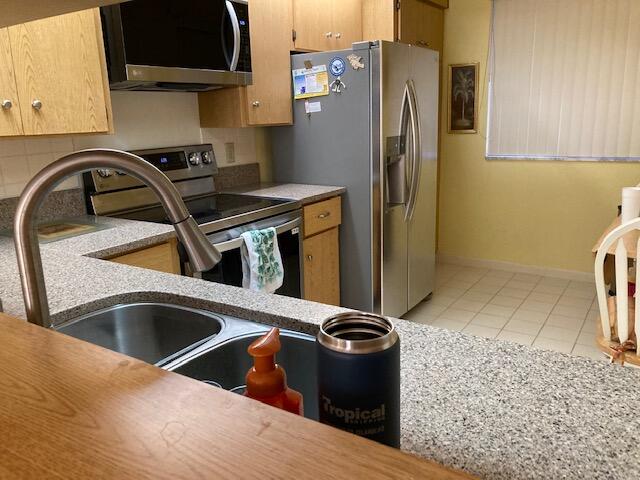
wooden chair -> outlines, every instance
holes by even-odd
[[[596,335],[597,347],[611,357],[614,362],[617,358],[622,363],[626,362],[640,366],[640,357],[636,351],[626,350],[634,346],[630,340],[630,324],[636,333],[640,331],[640,291],[636,295],[634,300],[635,310],[634,318],[629,319],[628,274],[628,244],[632,243],[636,252],[640,252],[640,217],[612,229],[604,238],[597,251],[595,262],[595,279],[600,318],[600,327]],[[605,259],[610,249],[615,246],[615,280],[616,293],[615,302],[609,302],[607,295],[607,285],[605,279]],[[636,254],[636,273],[635,284],[640,287],[640,263]],[[615,314],[615,328],[618,338],[613,338],[610,317]]]

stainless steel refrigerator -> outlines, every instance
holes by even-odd
[[[350,50],[291,55],[292,70],[326,66],[330,95],[294,100],[294,125],[272,129],[274,181],[346,186],[347,191],[343,199],[343,221],[340,232],[341,302],[343,306],[397,317],[403,315],[430,294],[434,289],[439,59],[438,52],[404,44],[381,41],[355,43]]]

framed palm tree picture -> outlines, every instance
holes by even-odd
[[[477,119],[478,77],[479,63],[472,63],[470,64],[455,64],[449,65],[449,73],[448,122],[448,133],[477,133]]]

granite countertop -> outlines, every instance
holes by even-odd
[[[248,185],[225,190],[225,192],[234,193],[240,193],[250,195],[275,198],[287,198],[300,201],[304,204],[308,204],[345,193],[346,187],[302,184],[284,183],[259,183],[261,184]]]
[[[76,254],[96,258],[108,258],[159,243],[175,237],[175,230],[169,225],[120,219],[111,217],[98,217],[101,227],[106,227],[106,233],[100,234],[96,232],[80,235],[61,241],[45,244],[51,249],[72,251]],[[224,192],[244,194],[272,198],[285,198],[300,201],[303,205],[342,194],[347,191],[345,187],[301,184],[290,184],[264,183],[224,190]]]
[[[503,479],[565,478],[572,479],[635,478],[640,467],[640,445],[630,440],[640,426],[640,374],[637,370],[558,353],[537,350],[503,341],[480,338],[401,320],[395,320],[401,340],[402,370],[402,449],[451,467],[463,469],[482,478]],[[260,294],[239,288],[127,266],[94,258],[127,248],[137,248],[171,237],[170,227],[114,219],[112,228],[41,246],[52,319],[57,324],[96,309],[124,302],[145,301],[169,302],[204,309],[313,334],[323,319],[344,309],[276,295]],[[0,238],[0,295],[8,314],[24,316],[12,239]]]
[[[93,217],[99,220],[102,230],[95,232],[74,236],[63,240],[41,244],[41,249],[45,248],[54,251],[72,251],[76,254],[96,258],[107,258],[160,243],[176,237],[174,228],[170,225],[136,221],[122,219],[110,217]]]

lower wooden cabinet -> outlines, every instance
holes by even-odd
[[[304,282],[304,299],[334,305],[340,305],[340,272],[339,249],[339,226],[341,222],[341,200],[339,196],[312,204],[304,207],[304,238],[303,242]]]
[[[113,262],[167,273],[180,274],[181,272],[176,240],[173,239],[166,242],[146,248],[122,255],[108,259]]]
[[[304,261],[304,298],[310,300],[326,304],[340,305],[340,279],[339,256],[339,231],[338,226],[324,232],[305,239],[303,243]]]
[[[304,224],[304,236],[308,237],[318,233],[340,225],[341,223],[341,197],[334,197],[330,199],[305,206],[303,210]]]

